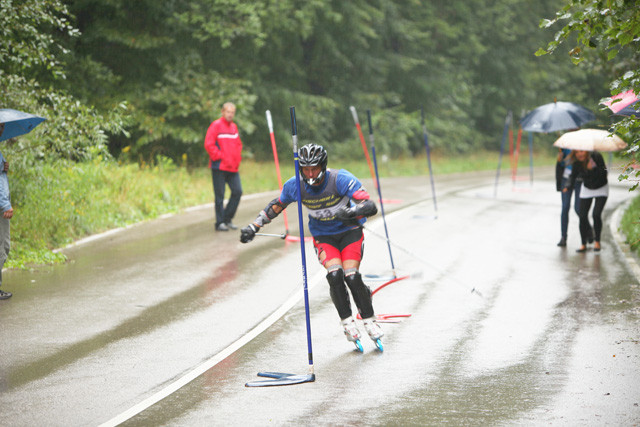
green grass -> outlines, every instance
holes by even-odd
[[[31,265],[64,262],[64,255],[52,251],[86,236],[157,217],[167,213],[178,212],[187,207],[213,202],[210,171],[206,168],[190,170],[175,165],[167,158],[159,158],[155,166],[131,164],[121,165],[111,161],[96,161],[84,163],[44,163],[35,168],[21,169],[17,166],[10,172],[10,186],[15,214],[12,220],[12,250],[5,266],[11,268],[27,268]],[[431,162],[435,175],[482,170],[496,170],[498,160],[498,153],[481,152],[457,157],[434,155]],[[278,181],[273,162],[258,162],[247,160],[242,163],[241,174],[244,194],[278,189]],[[426,155],[405,159],[379,160],[379,173],[381,177],[428,175]],[[365,161],[340,162],[330,157],[329,166],[337,168],[345,168],[363,179],[371,177],[369,167]],[[551,154],[537,153],[534,157],[536,165],[552,165],[555,160]],[[282,179],[286,180],[294,174],[292,161],[283,160],[281,166]],[[528,167],[528,154],[520,156],[520,168]],[[501,167],[506,170],[510,168],[509,159],[505,156]]]
[[[632,250],[635,254],[640,256],[640,196],[638,196],[633,199],[621,218],[620,227],[623,233],[626,237],[626,240]]]

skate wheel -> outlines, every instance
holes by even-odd
[[[383,345],[380,339],[376,339],[375,342],[376,346],[380,352],[384,352]]]
[[[356,350],[360,352],[361,353],[365,352],[364,351],[363,347],[360,341],[361,340],[356,340],[354,343],[356,347]]]

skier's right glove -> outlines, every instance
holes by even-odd
[[[249,224],[248,226],[241,229],[241,233],[240,240],[243,243],[247,243],[253,240],[257,231],[258,231],[259,227],[258,227],[253,224]]]

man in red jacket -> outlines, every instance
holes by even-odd
[[[238,228],[232,222],[240,201],[242,190],[240,176],[238,171],[241,160],[242,142],[239,136],[237,127],[233,120],[236,110],[235,104],[228,102],[222,106],[222,117],[211,123],[206,134],[204,145],[210,159],[209,164],[211,168],[215,201],[216,231],[225,231]],[[228,183],[231,192],[226,208],[224,204],[225,188]]]

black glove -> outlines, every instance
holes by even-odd
[[[355,219],[358,217],[367,217],[377,214],[377,208],[375,203],[369,200],[366,200],[352,207],[344,206],[338,209],[335,216],[337,220],[343,221],[347,221]]]
[[[343,206],[337,210],[335,216],[336,219],[342,221],[347,221],[355,218],[356,217],[356,213],[355,208],[351,208],[346,206]]]
[[[254,224],[249,224],[248,226],[241,229],[241,233],[240,240],[243,243],[247,243],[253,240],[258,229]]]

